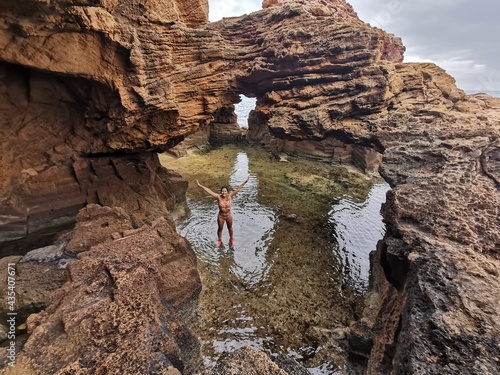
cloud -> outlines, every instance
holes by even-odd
[[[362,20],[397,36],[401,37],[406,48],[405,61],[431,61],[443,68],[456,79],[458,88],[473,91],[500,90],[500,72],[497,67],[500,57],[497,38],[500,33],[500,24],[497,19],[500,12],[500,3],[487,0],[477,0],[473,2],[465,0],[421,0],[417,1],[403,0],[349,0]]]
[[[261,9],[261,1],[259,0],[241,1],[243,0],[209,0],[209,20],[213,22],[221,19],[224,17],[240,16],[244,14],[248,14]]]

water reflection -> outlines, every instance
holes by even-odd
[[[185,236],[192,244],[200,259],[215,267],[218,262],[227,261],[227,257],[221,260],[221,256],[227,251],[231,252],[232,263],[228,271],[233,274],[242,282],[247,285],[252,285],[266,278],[270,265],[266,260],[266,254],[268,246],[273,237],[273,231],[276,220],[276,215],[272,210],[258,203],[256,199],[258,191],[258,179],[250,173],[249,168],[248,157],[246,153],[241,152],[237,154],[230,180],[230,185],[234,187],[240,184],[250,175],[249,181],[245,186],[233,199],[232,209],[233,217],[233,228],[235,235],[236,244],[232,246],[227,245],[229,241],[229,236],[225,226],[222,237],[224,245],[220,250],[215,244],[217,224],[216,220],[218,209],[215,199],[209,199],[198,202],[188,199],[188,205],[190,212],[188,219],[179,224],[178,229],[181,235]],[[207,228],[213,229],[211,233]]]
[[[377,241],[382,238],[385,233],[385,228],[380,211],[382,203],[385,202],[386,194],[390,187],[386,182],[373,185],[365,201],[359,202],[355,201],[352,197],[347,196],[342,198],[338,203],[334,205],[329,213],[329,221],[334,227],[335,237],[337,241],[337,245],[334,249],[342,261],[342,272],[360,290],[366,289],[369,278],[369,253],[376,248]]]
[[[204,344],[202,350],[207,363],[214,361],[222,352],[249,345],[268,352],[288,354],[303,362],[315,374],[338,374],[340,355],[330,348],[324,349],[324,338],[335,329],[345,327],[353,320],[359,317],[363,302],[359,286],[366,282],[369,264],[366,254],[374,249],[373,242],[381,238],[379,209],[382,198],[382,185],[373,185],[362,176],[352,175],[337,167],[308,161],[279,162],[262,150],[250,149],[219,148],[204,155],[182,159],[161,160],[167,167],[179,171],[190,183],[187,203],[190,214],[177,224],[179,232],[189,240],[198,257],[198,265],[203,287],[200,297],[200,322],[194,329]],[[227,180],[234,188],[248,177],[249,181],[233,200],[234,231],[236,244],[230,248],[226,227],[223,233],[224,247],[216,247],[216,218],[218,209],[216,201],[202,192],[195,184],[196,178],[216,192]],[[216,174],[218,170],[227,166],[227,171]],[[226,180],[221,176],[226,172]]]

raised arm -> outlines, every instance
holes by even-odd
[[[249,179],[249,175],[246,180],[230,193],[231,198],[232,197],[239,192],[248,181]]]
[[[214,192],[208,188],[199,183],[199,182],[197,179],[196,181],[198,185],[199,186],[209,194],[213,197],[215,198],[219,198],[219,194],[218,194]]]

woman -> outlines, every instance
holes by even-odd
[[[246,177],[248,178],[240,185],[236,189],[229,193],[228,188],[225,186],[221,187],[220,194],[215,193],[211,190],[201,184],[196,180],[197,184],[210,195],[218,200],[219,210],[217,221],[218,221],[218,229],[217,233],[218,237],[217,246],[221,246],[222,242],[222,234],[224,222],[226,222],[230,237],[230,242],[232,245],[236,242],[233,237],[233,230],[232,226],[233,220],[231,210],[232,197],[239,192],[248,181],[250,177]]]

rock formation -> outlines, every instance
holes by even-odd
[[[352,330],[371,331],[373,345],[365,363],[369,374],[479,373],[492,374],[500,372],[499,252],[500,101],[484,95],[466,96],[449,75],[433,64],[402,64],[404,48],[399,39],[362,22],[345,0],[264,0],[264,9],[250,15],[207,23],[207,0],[163,0],[139,2],[129,0],[55,1],[3,1],[0,34],[1,115],[0,240],[2,257],[53,244],[62,230],[70,230],[64,253],[77,257],[67,268],[67,280],[45,310],[28,318],[29,337],[18,357],[24,373],[95,371],[157,373],[173,373],[193,365],[196,342],[181,320],[200,287],[193,253],[176,233],[168,213],[182,199],[187,186],[180,176],[161,167],[155,152],[167,150],[212,122],[226,123],[240,94],[258,98],[250,120],[250,137],[281,150],[317,149],[342,161],[346,146],[373,161],[382,153],[380,172],[393,188],[383,209],[387,232],[374,257],[373,307]],[[130,355],[130,341],[138,351]]]
[[[207,5],[205,1],[180,2],[170,1],[148,2],[147,6],[127,1],[104,1],[86,5],[79,2],[28,2],[21,4],[9,2],[0,4],[4,26],[1,31],[2,119],[2,175],[0,216],[2,225],[1,243],[9,243],[3,254],[25,247],[28,237],[37,242],[51,242],[53,232],[46,228],[70,224],[79,209],[89,202],[110,204],[102,201],[113,188],[109,180],[112,173],[122,182],[128,167],[134,168],[148,180],[147,190],[162,190],[159,172],[159,163],[146,152],[167,149],[211,119],[209,115],[219,108],[216,95],[206,97],[208,92],[223,92],[225,71],[217,73],[216,61],[222,58],[216,51],[203,51],[204,38],[212,39],[213,35],[187,27],[206,23]],[[157,211],[166,211],[165,192],[157,191],[162,196]],[[129,193],[141,195],[143,181],[130,189]],[[212,83],[203,83],[209,75],[217,77]],[[175,83],[190,81],[190,85]]]
[[[309,371],[292,359],[288,358],[278,357],[272,362],[264,352],[249,347],[245,347],[232,352],[222,354],[216,365],[210,370],[200,375],[213,375],[234,374],[261,375],[259,374],[272,375],[309,375]]]
[[[135,2],[101,1],[92,4],[30,1],[20,4],[8,1],[0,5],[2,15],[0,68],[2,91],[0,136],[2,140],[0,201],[1,255],[26,253],[30,249],[51,245],[61,234],[74,226],[77,213],[85,206],[75,230],[65,236],[70,242],[62,242],[64,255],[77,257],[67,268],[64,286],[54,294],[50,306],[45,294],[30,312],[42,311],[28,319],[29,338],[17,356],[16,366],[4,369],[27,374],[64,372],[149,373],[174,373],[195,366],[197,341],[186,325],[200,287],[194,254],[185,241],[176,232],[168,211],[185,199],[187,183],[177,174],[160,166],[155,150],[166,150],[209,119],[204,112],[218,107],[202,99],[211,85],[175,87],[171,80],[197,80],[208,74],[199,63],[195,72],[173,61],[184,53],[191,64],[199,61],[198,51],[188,41],[196,44],[208,34],[191,28],[206,23],[207,2],[148,2],[147,7]],[[27,278],[25,262],[16,265],[20,293]],[[60,269],[48,263],[44,280],[60,280]],[[178,44],[184,52],[177,50],[172,40],[185,36],[187,42]],[[109,206],[112,212],[99,212]],[[18,305],[19,312],[29,311]]]

